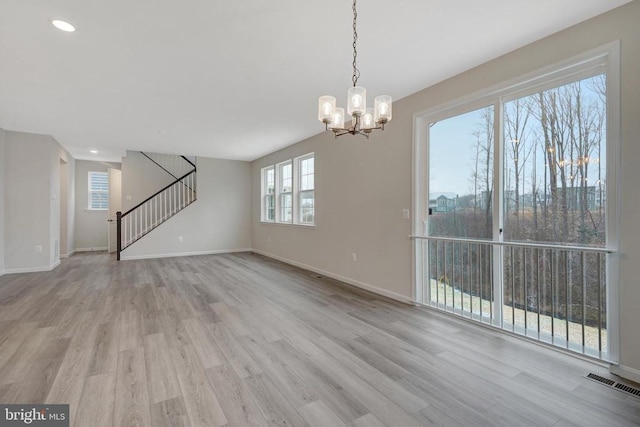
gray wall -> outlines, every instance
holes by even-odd
[[[640,0],[627,5],[544,39],[412,95],[394,104],[394,119],[384,132],[374,135],[369,142],[356,138],[344,137],[336,141],[327,131],[252,163],[252,207],[253,246],[256,250],[331,274],[400,299],[411,299],[411,262],[410,221],[401,218],[401,210],[411,205],[411,183],[412,117],[414,113],[446,103],[616,40],[621,39],[621,77],[622,171],[621,224],[623,232],[620,247],[620,373],[640,381],[640,309],[640,288],[637,284],[640,273],[640,229],[635,222],[640,208],[640,193],[635,188],[640,181],[640,169],[636,166],[640,155],[640,97],[637,92],[640,87]],[[313,229],[260,223],[260,169],[266,165],[312,151],[316,153],[317,226]],[[357,262],[352,261],[351,253],[357,253]]]
[[[115,163],[111,164],[100,162],[84,160],[76,160],[75,177],[76,184],[75,227],[75,250],[80,251],[103,250],[107,250],[108,234],[108,211],[94,211],[88,210],[88,171],[107,172],[109,167],[120,169],[120,164]]]
[[[5,157],[4,170],[5,190],[4,229],[5,272],[14,272],[49,270],[59,264],[60,218],[60,159],[62,158],[69,163],[72,171],[74,159],[51,136],[17,132],[5,131]],[[69,195],[73,193],[74,180],[69,179],[66,190]],[[36,246],[41,247],[41,252],[36,250]],[[73,198],[67,198],[68,204]]]
[[[173,182],[175,178],[137,151],[127,151],[126,156],[122,160],[122,212],[125,212],[166,186]]]
[[[0,245],[0,275],[4,274],[5,266],[5,249],[4,247],[5,233],[5,177],[4,179],[5,171],[5,131],[0,127],[0,242],[2,242]]]
[[[50,164],[49,147],[53,140],[50,136],[20,133],[7,131],[5,138],[6,144],[5,151],[6,159],[12,159],[5,163],[5,195],[7,202],[5,208],[5,261],[7,270],[49,267],[50,244],[50,187],[49,178]],[[40,246],[43,252],[36,252],[35,246]]]
[[[251,249],[251,235],[250,164],[246,162],[206,158],[198,157],[197,162],[197,201],[121,253],[123,259],[147,258],[176,255],[199,254],[246,250]],[[128,186],[135,195],[139,192],[130,186],[136,182],[128,182]],[[127,163],[123,160],[123,184],[124,182],[124,168]]]
[[[402,208],[410,208],[411,172],[410,164],[411,144],[380,138],[387,135],[374,135],[369,141],[348,137],[335,141],[332,135],[325,133],[254,162],[252,166],[253,216],[253,248],[302,265],[401,300],[407,300],[411,293],[410,267],[411,263],[409,240],[410,221],[402,218]],[[305,154],[315,152],[316,227],[312,228],[260,223],[260,170],[265,166]],[[403,116],[400,102],[394,112],[394,122],[389,128],[398,129],[396,115]],[[357,261],[352,260],[355,252]]]

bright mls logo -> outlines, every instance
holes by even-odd
[[[54,405],[32,405],[10,404],[0,404],[0,427],[21,426],[63,427],[69,427],[69,405],[64,405],[60,404]]]

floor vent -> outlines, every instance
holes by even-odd
[[[595,381],[599,382],[617,390],[627,393],[636,397],[640,397],[640,389],[635,388],[598,375],[596,374],[590,373],[585,377]]]
[[[603,377],[592,373],[587,374],[587,378],[603,383],[609,386],[613,386],[616,382],[612,380]]]
[[[323,279],[324,277],[325,276],[314,274],[313,274],[310,276],[316,279]]]
[[[614,387],[617,389],[633,395],[639,397],[640,397],[640,390],[636,388],[628,386],[624,384],[617,383]]]

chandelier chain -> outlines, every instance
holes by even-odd
[[[352,5],[353,13],[353,73],[352,78],[353,86],[355,87],[360,76],[360,72],[357,67],[357,40],[358,38],[356,21],[357,19],[356,0],[353,0],[353,7]]]

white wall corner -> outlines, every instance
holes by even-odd
[[[260,250],[253,249],[252,252],[277,260],[290,265],[314,272],[322,275],[371,292],[406,304],[417,305],[415,301],[404,295],[389,291],[373,285],[340,275],[321,269],[311,266]]]
[[[635,382],[640,383],[640,370],[632,368],[627,366],[621,365],[610,365],[610,372],[613,374],[621,377]]]
[[[70,257],[77,251],[73,250],[68,253],[64,254],[60,254],[60,258],[63,259],[65,259]]]

